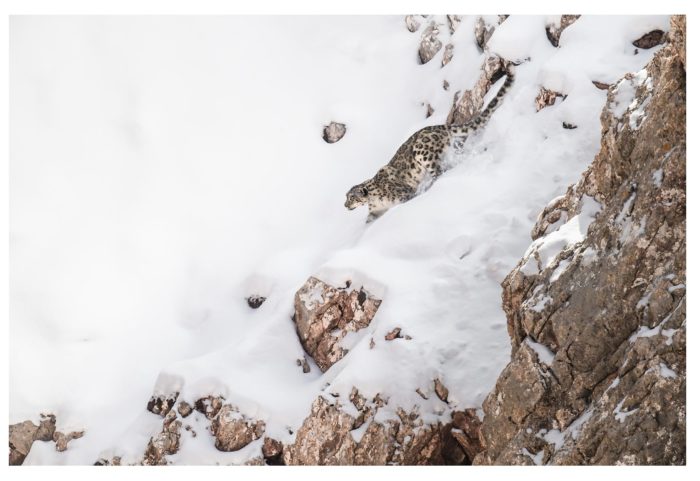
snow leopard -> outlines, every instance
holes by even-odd
[[[454,140],[472,134],[483,127],[501,103],[513,83],[515,75],[512,63],[504,61],[503,68],[506,78],[505,82],[484,110],[469,122],[462,125],[438,125],[422,128],[409,137],[400,147],[388,164],[382,167],[371,179],[354,186],[347,192],[345,206],[350,211],[362,205],[368,205],[369,211],[367,222],[371,222],[383,214],[390,208],[411,199],[420,193],[422,187],[429,186],[444,170],[443,160]]]

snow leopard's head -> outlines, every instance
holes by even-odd
[[[352,210],[360,206],[368,203],[369,190],[366,182],[361,184],[354,186],[347,192],[346,197],[345,207],[350,210]]]

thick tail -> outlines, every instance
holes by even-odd
[[[497,95],[493,98],[482,112],[466,124],[462,125],[451,126],[450,130],[453,134],[460,135],[467,134],[485,125],[495,111],[501,104],[506,94],[511,87],[515,77],[514,64],[510,62],[504,61],[504,65],[506,80],[497,93]]]

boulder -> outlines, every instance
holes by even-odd
[[[421,23],[421,20],[419,15],[408,15],[406,16],[405,17],[405,23],[407,28],[409,32],[413,33],[417,31],[420,27]]]
[[[65,451],[68,447],[68,443],[73,440],[80,438],[84,435],[84,431],[72,431],[66,434],[61,432],[54,432],[53,439],[56,444],[56,450],[61,452]]]
[[[345,124],[332,121],[332,122],[324,127],[322,135],[324,141],[330,144],[337,142],[343,138],[347,129]],[[260,296],[254,296],[255,298],[252,302],[250,297],[248,300],[250,307],[255,308],[259,307],[264,302],[265,298]],[[258,304],[256,306],[250,304]]]
[[[54,414],[41,414],[40,417],[39,427],[29,420],[9,426],[9,465],[21,465],[30,451],[33,444],[36,441],[48,442],[56,440],[57,436],[65,436],[61,433],[56,432],[56,418]],[[66,449],[60,449],[57,442],[56,449],[62,451]]]
[[[27,419],[26,421],[9,426],[9,465],[21,465],[28,454],[36,437],[39,427]]]
[[[381,300],[375,298],[362,288],[355,290],[348,288],[336,288],[325,283],[312,276],[295,294],[294,307],[294,320],[299,338],[304,349],[324,373],[348,352],[341,344],[343,339],[348,333],[358,331],[367,327],[381,304]]]
[[[278,465],[283,464],[282,459],[283,444],[281,442],[269,437],[265,437],[263,443],[262,451],[264,460],[266,464],[271,465]]]
[[[178,420],[176,411],[172,410],[165,416],[161,432],[151,438],[148,444],[141,465],[168,465],[166,455],[176,454],[179,449],[182,423]]]
[[[664,31],[656,29],[645,34],[639,38],[632,42],[635,47],[645,49],[649,49],[661,44],[664,40]]]
[[[420,64],[424,64],[428,62],[439,52],[443,45],[439,38],[440,31],[438,26],[435,21],[431,21],[424,30],[421,35],[421,40],[418,53],[419,61]]]
[[[236,451],[244,447],[253,441],[259,439],[263,434],[265,430],[265,422],[258,420],[254,420],[243,414],[234,406],[226,404],[219,411],[211,426],[212,433],[215,438],[215,446],[218,450],[227,452]]]

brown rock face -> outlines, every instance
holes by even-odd
[[[407,412],[399,408],[395,415],[399,418],[383,422],[375,422],[374,415],[385,406],[378,395],[370,402],[354,388],[349,398],[358,411],[356,418],[343,411],[338,404],[332,404],[322,397],[317,398],[312,407],[311,412],[297,433],[295,443],[284,447],[283,458],[286,465],[387,465],[467,464],[484,447],[480,443],[478,434],[480,422],[473,409],[453,414],[453,423],[425,424],[416,411]],[[351,432],[364,425],[367,427],[357,442]]]
[[[669,33],[669,39],[675,55],[678,56],[685,70],[686,60],[686,41],[685,37],[686,25],[686,15],[676,15],[671,18],[671,29]]]
[[[312,357],[319,367],[324,372],[345,355],[347,350],[341,347],[341,342],[347,334],[368,327],[382,300],[375,299],[363,289],[357,291],[333,287],[312,276],[295,295],[295,311],[294,320],[299,338],[306,352]]]
[[[451,109],[446,120],[446,124],[451,125],[460,125],[468,122],[482,110],[484,97],[494,83],[503,75],[504,69],[500,58],[496,57],[489,57],[484,62],[481,68],[482,73],[474,88],[463,93],[461,97],[455,94],[455,98]]]
[[[339,410],[320,396],[314,402],[311,408],[311,413],[297,433],[294,444],[284,447],[283,457],[285,465],[345,465],[352,464],[355,444],[350,432],[353,428],[353,417]]]
[[[237,451],[263,435],[265,428],[265,422],[252,419],[240,413],[237,408],[230,405],[224,405],[219,412],[212,424],[212,432],[215,437],[215,447],[221,451]]]
[[[558,48],[561,35],[563,31],[577,20],[582,15],[562,15],[559,22],[557,23],[548,24],[545,29],[547,37],[552,45]]]
[[[685,179],[685,87],[683,18],[673,18],[670,44],[661,49],[642,72],[627,76],[609,89],[607,104],[601,116],[602,138],[600,151],[579,182],[545,208],[532,231],[533,243],[522,260],[503,282],[503,302],[512,343],[512,358],[483,405],[485,415],[481,433],[487,447],[474,461],[479,464],[685,464],[685,269],[686,242]]]
[[[452,415],[452,424],[451,435],[455,438],[462,448],[468,460],[473,461],[480,452],[484,451],[485,446],[481,431],[482,424],[478,417],[475,409],[468,409],[464,411],[455,411]]]
[[[30,421],[26,421],[9,426],[9,465],[21,465],[29,452],[34,441],[39,427]]]
[[[281,456],[282,454],[283,447],[282,443],[274,439],[267,437],[265,437],[263,444],[262,451],[265,462],[269,465],[276,465],[283,464]]]
[[[56,417],[52,414],[41,414],[39,427],[30,421],[26,421],[13,425],[9,426],[9,465],[21,465],[24,461],[35,441],[50,442],[55,442],[55,447],[57,451],[61,452],[66,450],[70,441],[82,437],[85,431],[71,432],[67,434],[56,431]]]

